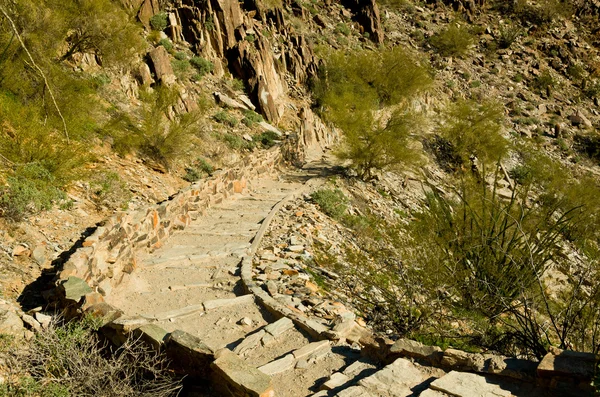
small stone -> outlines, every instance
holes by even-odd
[[[23,256],[28,257],[31,255],[31,251],[26,247],[22,245],[18,245],[16,246],[15,246],[12,252],[12,255],[15,256]]]
[[[251,319],[247,317],[243,317],[242,319],[238,321],[238,324],[241,325],[251,326],[253,322],[252,321]]]
[[[295,366],[296,369],[307,369],[309,366],[309,364],[307,360],[298,360]]]
[[[328,381],[321,385],[320,390],[331,390],[339,387],[347,383],[350,379],[350,378],[342,373],[338,372],[332,374]]]
[[[36,312],[35,315],[34,315],[36,319],[44,329],[48,328],[50,325],[52,321],[52,316],[47,315],[40,312]]]
[[[33,317],[29,315],[25,314],[21,317],[24,323],[34,330],[38,332],[42,330],[42,328],[39,322]]]

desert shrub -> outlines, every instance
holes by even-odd
[[[600,81],[592,81],[590,82],[589,82],[584,90],[584,94],[589,98],[591,99],[596,98],[600,98]]]
[[[274,132],[270,131],[266,131],[254,137],[253,140],[257,142],[260,142],[264,147],[269,148],[275,145],[276,143],[280,138],[280,136]]]
[[[572,64],[567,68],[566,72],[569,77],[573,80],[580,80],[584,78],[585,76],[585,70],[583,66],[579,64]]]
[[[194,182],[198,180],[203,176],[206,175],[210,176],[213,172],[214,168],[206,159],[202,158],[198,158],[194,163],[185,169],[186,173],[183,179],[189,182]]]
[[[443,57],[456,56],[460,57],[465,54],[469,47],[473,42],[473,37],[467,28],[467,27],[456,24],[451,24],[451,25],[430,37],[430,43]]]
[[[226,111],[218,111],[213,117],[214,120],[220,123],[227,125],[231,127],[235,127],[237,126],[239,122],[237,118]]]
[[[127,186],[117,173],[110,171],[94,173],[89,180],[90,189],[92,194],[91,199],[97,205],[103,205],[113,209],[124,209],[127,207],[127,203],[131,197],[131,193]]]
[[[390,50],[383,50],[377,53],[367,52],[359,52],[348,55],[338,52],[330,55],[325,68],[320,71],[321,77],[313,86],[313,92],[317,101],[317,105],[324,109],[323,117],[339,126],[345,135],[344,142],[337,154],[341,159],[349,159],[361,178],[368,179],[373,176],[373,170],[383,170],[393,168],[416,160],[417,156],[410,148],[410,136],[419,124],[419,118],[407,105],[406,99],[422,92],[427,89],[431,81],[430,73],[427,67],[421,65],[420,60],[402,48],[397,47]],[[390,115],[383,115],[379,111],[382,106],[396,105]]]
[[[506,25],[501,27],[499,33],[498,37],[496,38],[499,48],[504,49],[510,48],[511,45],[520,37],[522,33],[521,29],[511,23],[510,25],[506,26]]]
[[[129,338],[118,348],[101,341],[95,331],[97,324],[94,320],[86,320],[82,322],[73,321],[62,325],[54,322],[46,329],[37,333],[26,350],[15,349],[11,352],[1,353],[3,359],[8,361],[11,374],[0,386],[0,395],[58,397],[102,395],[119,396],[155,396],[160,397],[175,396],[181,388],[180,380],[168,369],[168,362],[164,356],[155,352],[139,340]]]
[[[199,77],[201,78],[206,74],[212,72],[214,68],[214,64],[211,62],[201,57],[197,56],[190,58],[190,62],[197,72]]]
[[[346,213],[348,204],[348,199],[340,189],[321,189],[311,194],[312,199],[320,208],[323,212],[332,218],[340,221]]]
[[[532,88],[533,88],[541,92],[545,92],[549,88],[553,88],[556,83],[556,81],[552,75],[548,70],[544,70],[544,71],[534,78],[531,84]]]
[[[222,134],[219,139],[223,140],[231,149],[238,150],[252,150],[256,147],[254,141],[247,141],[237,135],[233,134]]]
[[[8,176],[6,186],[0,188],[0,213],[5,217],[14,221],[21,221],[27,215],[50,209],[56,203],[62,202],[66,203],[66,194],[60,189],[62,186],[50,172],[40,164],[31,163],[17,167],[13,174]]]
[[[168,24],[168,17],[166,13],[162,12],[155,15],[150,18],[150,24],[152,29],[157,31],[161,31],[165,30]]]
[[[159,46],[163,46],[169,52],[173,50],[173,46],[172,42],[168,39],[166,38],[162,38],[164,39],[160,39],[160,40],[158,43]]]
[[[251,127],[257,123],[259,123],[263,121],[263,117],[259,114],[251,110],[248,110],[244,112],[244,118],[242,119],[242,123],[249,127]]]
[[[443,114],[438,130],[441,136],[451,143],[454,149],[461,158],[463,163],[468,164],[473,155],[485,165],[490,165],[501,159],[507,152],[507,142],[500,133],[502,128],[504,117],[502,108],[497,103],[459,100],[448,108]]]
[[[174,74],[178,77],[181,78],[186,75],[186,74],[190,69],[190,61],[186,59],[172,59],[171,62]]]
[[[347,36],[351,34],[351,30],[350,29],[345,23],[341,22],[337,24],[334,30],[335,33],[345,35],[343,36]]]

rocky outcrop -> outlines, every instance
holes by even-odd
[[[354,13],[354,20],[359,23],[365,33],[368,33],[371,40],[378,44],[383,43],[384,38],[384,34],[378,7],[375,0],[346,0],[341,3]]]
[[[162,82],[167,84],[173,82],[175,77],[173,71],[171,64],[169,55],[167,51],[163,46],[160,46],[149,52],[148,56],[149,56],[153,70],[157,79]]]

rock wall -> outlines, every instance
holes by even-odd
[[[225,171],[218,172],[212,177],[195,183],[189,188],[182,191],[169,200],[145,210],[119,213],[110,218],[82,243],[82,247],[76,250],[66,263],[58,276],[58,285],[73,277],[83,280],[91,290],[106,295],[136,268],[136,253],[142,250],[152,250],[160,247],[173,231],[185,228],[193,220],[202,215],[212,205],[219,203],[229,195],[241,193],[250,187],[252,179],[259,175],[272,172],[280,157],[280,148],[276,147],[259,157],[247,158],[238,167]]]

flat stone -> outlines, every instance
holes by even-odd
[[[206,301],[203,303],[205,311],[211,310],[216,308],[247,304],[254,302],[254,294],[243,295],[235,298],[225,299],[219,299]]]
[[[217,354],[217,358],[211,365],[211,369],[215,372],[215,377],[222,382],[214,382],[217,386],[229,391],[228,395],[240,396],[263,397],[274,397],[275,393],[272,387],[270,377],[242,360],[234,353],[227,349],[222,349]]]
[[[34,330],[38,332],[42,330],[41,324],[33,317],[29,315],[25,314],[21,316],[23,323],[24,323]]]
[[[24,326],[23,322],[19,316],[15,312],[8,310],[0,310],[0,334],[6,334],[11,335],[17,337],[22,337],[24,330]]]
[[[246,337],[233,351],[235,353],[239,355],[244,355],[248,351],[258,347],[261,342],[261,340],[266,333],[264,329],[262,329],[257,332]]]
[[[282,317],[282,318],[273,323],[269,324],[263,329],[270,334],[275,337],[277,337],[290,329],[294,327],[293,321],[286,317]]]
[[[501,389],[498,385],[487,382],[486,377],[471,373],[452,371],[431,383],[430,388],[439,391],[458,397],[471,397],[475,396],[498,397],[512,397],[511,391]]]
[[[359,381],[359,385],[362,386],[374,394],[379,395],[411,395],[411,389],[429,377],[429,376],[423,373],[412,363],[406,359],[400,358],[388,365],[381,370],[370,376]]]
[[[359,386],[355,386],[348,388],[341,391],[334,396],[339,397],[379,397],[379,395],[375,395],[370,393],[368,390],[363,387]]]
[[[336,372],[330,376],[329,380],[322,384],[320,388],[322,390],[331,390],[339,387],[347,383],[350,379],[349,377],[342,373],[338,372]]]
[[[187,374],[192,376],[207,377],[210,372],[210,366],[216,357],[214,351],[199,338],[180,330],[176,330],[168,336],[166,343],[166,352],[174,367],[181,373]]]
[[[330,341],[326,340],[321,341],[313,342],[301,348],[294,351],[293,354],[296,359],[300,359],[308,356],[312,354],[321,349],[324,349],[330,347]]]
[[[169,335],[167,331],[160,327],[154,324],[147,324],[140,327],[134,331],[134,335],[140,338],[151,345],[157,350],[161,348],[164,344]]]
[[[283,136],[283,133],[278,129],[267,122],[263,121],[258,123],[260,127],[267,131],[268,131],[272,132],[276,134],[280,137]]]
[[[52,316],[47,315],[40,312],[36,312],[34,316],[39,323],[40,323],[43,328],[48,328],[50,325],[52,321]]]
[[[439,357],[442,353],[442,349],[437,346],[430,346],[408,339],[399,339],[394,343],[390,349],[390,354],[394,356],[405,356],[422,359],[426,359],[430,361],[439,361]]]
[[[242,110],[249,110],[249,109],[246,105],[239,102],[231,98],[224,94],[219,92],[214,92],[214,96],[218,103],[230,108]]]
[[[154,316],[157,320],[161,321],[173,318],[181,317],[206,310],[203,304],[195,304],[197,305],[192,305],[177,309],[157,314]]]
[[[573,377],[584,380],[591,379],[594,374],[596,364],[600,357],[590,353],[584,353],[558,349],[554,348],[548,353],[544,357],[537,367],[537,374],[541,377],[551,377],[558,376]]]
[[[113,328],[121,330],[125,333],[129,333],[138,328],[149,323],[149,320],[140,316],[131,317],[119,318],[115,320],[111,323],[111,328]]]
[[[270,376],[284,372],[289,370],[293,368],[296,361],[292,353],[285,356],[279,359],[266,364],[257,369]]]
[[[449,397],[449,395],[445,393],[435,390],[431,389],[427,389],[420,394],[419,397]]]
[[[66,300],[70,300],[72,301],[79,302],[83,296],[94,291],[92,289],[82,278],[71,276],[60,284],[60,289],[61,289]]]

